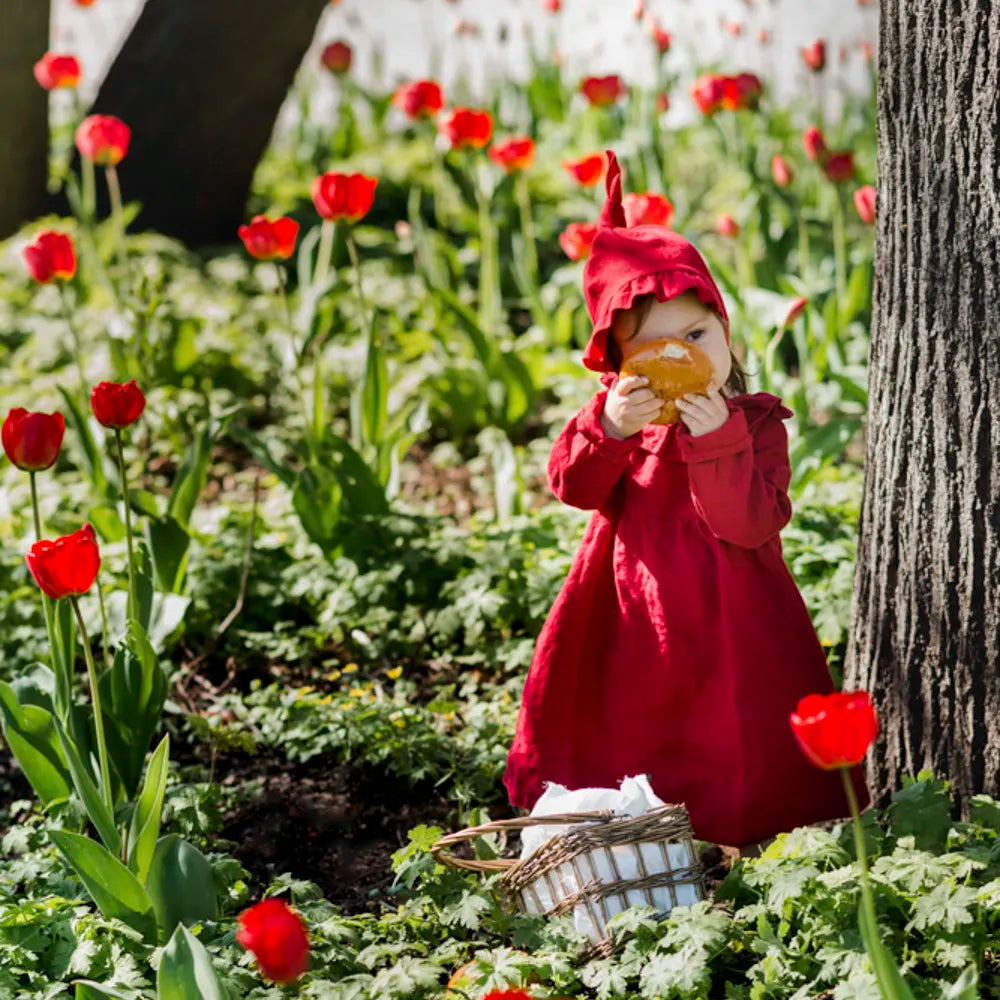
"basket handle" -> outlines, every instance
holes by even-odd
[[[429,850],[436,861],[458,868],[481,872],[492,872],[505,871],[520,863],[520,859],[499,859],[486,860],[457,858],[450,854],[449,848],[484,834],[519,830],[529,827],[553,824],[574,824],[588,822],[607,822],[615,818],[615,813],[610,810],[521,817],[496,821],[460,830],[442,837]]]

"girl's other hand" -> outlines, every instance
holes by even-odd
[[[663,406],[663,401],[647,388],[649,379],[644,376],[633,375],[619,378],[608,391],[601,419],[605,432],[610,436],[620,439],[629,437],[658,416]]]
[[[729,419],[729,410],[719,390],[715,388],[709,388],[707,395],[689,394],[675,401],[680,413],[682,421],[688,429],[692,437],[702,436],[720,428]]]

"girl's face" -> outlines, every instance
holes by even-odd
[[[713,366],[713,376],[709,388],[721,389],[728,379],[731,368],[731,357],[722,322],[716,313],[702,303],[694,292],[687,292],[676,298],[663,302],[653,302],[645,319],[634,336],[621,340],[617,328],[613,333],[625,352],[641,344],[658,338],[671,337],[695,343],[708,354]]]

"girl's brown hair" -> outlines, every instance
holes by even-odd
[[[649,294],[637,298],[629,309],[615,313],[613,329],[608,331],[606,356],[613,363],[615,370],[620,370],[622,362],[621,348],[614,334],[616,330],[627,340],[635,336],[645,321],[653,305],[657,300],[655,295]],[[723,395],[728,396],[747,394],[747,376],[739,360],[730,348],[731,370],[726,382],[723,386]]]

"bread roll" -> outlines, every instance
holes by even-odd
[[[646,376],[649,380],[648,388],[657,396],[666,401],[661,413],[652,423],[664,425],[680,422],[680,412],[673,401],[689,393],[706,394],[713,375],[713,364],[706,352],[694,343],[671,337],[663,337],[641,343],[625,353],[620,371],[622,376],[629,375]]]

